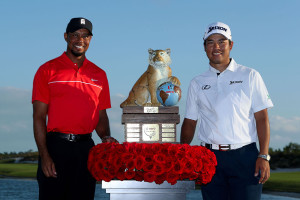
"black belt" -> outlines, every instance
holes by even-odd
[[[49,136],[53,136],[59,138],[72,142],[85,141],[91,139],[91,135],[92,135],[91,133],[87,134],[69,134],[57,132],[49,132],[48,134]]]

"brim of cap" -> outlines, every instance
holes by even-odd
[[[80,29],[87,29],[93,37],[93,32],[92,34],[91,30],[88,29],[88,28],[80,26],[75,26],[77,27],[70,28],[69,31],[70,32],[72,33]]]
[[[205,37],[202,39],[205,40],[212,35],[217,34],[223,35],[225,37],[229,40],[232,40],[232,38],[230,38],[224,34],[218,32],[214,32],[214,33],[209,34]]]

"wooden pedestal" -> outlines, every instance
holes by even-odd
[[[125,141],[128,142],[151,143],[176,143],[176,126],[180,121],[179,108],[178,106],[168,107],[149,107],[133,106],[131,107],[124,107],[122,117],[122,124],[125,124]]]

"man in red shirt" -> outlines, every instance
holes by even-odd
[[[72,18],[68,25],[64,37],[67,44],[67,50],[60,56],[43,64],[36,73],[33,84],[33,91],[32,95],[34,135],[40,156],[37,177],[39,185],[39,199],[73,199],[94,199],[95,185],[96,181],[90,174],[87,168],[87,162],[89,150],[95,145],[90,135],[95,129],[102,142],[118,142],[112,137],[110,137],[109,122],[106,111],[106,109],[111,108],[108,82],[105,72],[90,61],[86,59],[85,54],[92,38],[92,23],[88,20],[84,18]]]

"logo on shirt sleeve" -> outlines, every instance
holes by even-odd
[[[202,88],[202,90],[207,90],[211,88],[211,86],[209,85],[203,85]]]

